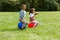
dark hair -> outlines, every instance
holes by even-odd
[[[31,14],[33,10],[34,9],[36,8],[31,8],[29,12],[29,14],[30,16],[30,12]]]
[[[32,11],[30,8],[29,14],[29,16],[31,12],[32,14],[31,10]]]

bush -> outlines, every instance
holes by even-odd
[[[3,0],[1,1],[0,2],[0,11],[19,11],[20,9],[20,5],[24,3],[25,4],[27,5],[27,12],[30,8],[35,7],[36,9],[36,11],[55,11],[60,10],[60,1],[58,0],[59,1],[53,0],[26,0],[22,1],[24,0],[14,1],[7,0]]]

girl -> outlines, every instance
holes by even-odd
[[[34,24],[33,28],[37,26],[38,22],[36,21],[34,17],[36,17],[34,16],[38,14],[36,13],[35,12],[35,8],[31,8],[30,13],[29,11],[30,18],[30,22],[34,23]]]

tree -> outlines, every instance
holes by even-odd
[[[53,11],[60,10],[60,0],[0,0],[0,11],[19,11],[20,9],[21,4],[26,4],[27,6],[27,11],[31,8],[33,7],[36,8],[36,11]]]

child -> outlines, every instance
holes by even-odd
[[[26,6],[27,5],[23,4],[21,6],[20,16],[20,20],[19,18],[20,22],[24,23],[23,24],[22,27],[19,29],[24,29],[26,25],[28,22],[27,23],[25,16],[26,18],[26,10],[25,12],[26,8]]]
[[[34,24],[33,28],[37,26],[38,22],[36,21],[34,17],[36,17],[34,16],[38,14],[36,13],[35,12],[35,8],[31,8],[29,15],[30,15],[30,22],[33,22]]]

